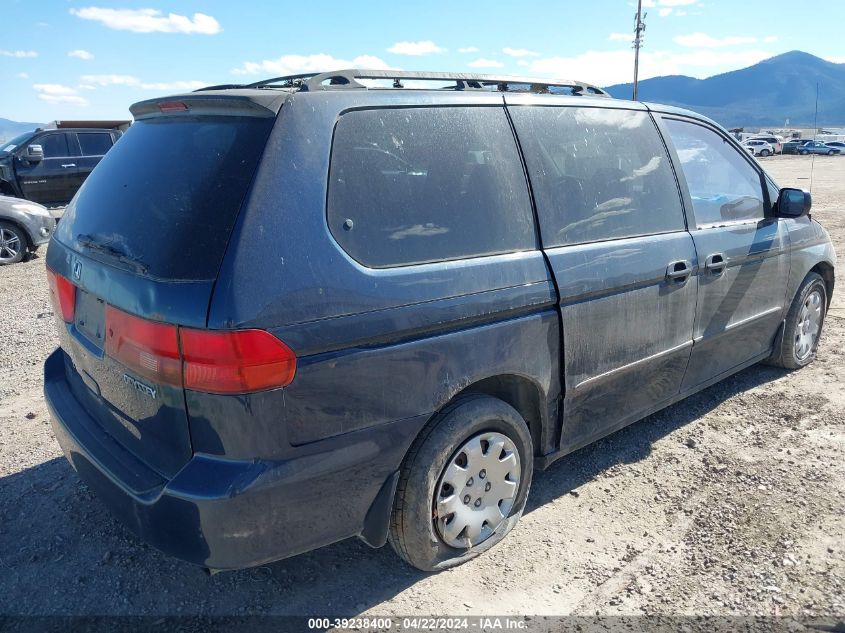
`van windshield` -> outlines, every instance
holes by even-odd
[[[117,265],[131,264],[130,268],[156,278],[172,280],[203,280],[215,278],[230,235],[273,123],[273,118],[219,116],[189,117],[180,116],[142,120],[134,123],[97,166],[68,207],[56,233],[56,239],[71,248]]]

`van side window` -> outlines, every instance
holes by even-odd
[[[738,221],[764,219],[764,204],[760,174],[736,148],[715,131],[698,124],[672,119],[663,119],[680,161],[693,203],[696,224],[698,228]]]
[[[535,249],[536,244],[529,194],[516,143],[502,107],[440,107],[428,108],[377,109],[348,112],[340,117],[335,130],[330,166],[327,215],[331,233],[349,255],[367,267],[382,268]]]
[[[44,158],[68,157],[70,154],[67,141],[66,134],[62,133],[54,133],[39,138],[34,141],[34,144],[40,144],[43,150]]]
[[[82,156],[102,156],[112,147],[112,138],[110,134],[106,133],[85,132],[76,134],[79,141]]]
[[[605,108],[518,106],[509,108],[523,149],[537,205],[544,246],[559,246],[683,230],[685,225],[680,196],[667,153],[653,122],[647,112]]]

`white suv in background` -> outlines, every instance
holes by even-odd
[[[775,153],[774,148],[768,141],[757,139],[748,139],[741,144],[754,156],[762,156],[764,157],[769,156]]]
[[[774,136],[760,135],[748,140],[760,140],[768,142],[773,148],[773,153],[781,153],[783,144],[783,138],[779,136]]]

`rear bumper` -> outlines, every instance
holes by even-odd
[[[319,442],[297,449],[290,458],[280,461],[227,459],[198,453],[169,481],[152,471],[103,432],[72,395],[65,375],[64,352],[58,348],[45,362],[45,395],[58,443],[80,477],[136,535],[169,555],[213,569],[232,569],[248,567],[291,556],[356,535],[375,546],[385,543],[396,473],[406,449],[427,417],[412,418]]]

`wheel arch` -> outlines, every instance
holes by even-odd
[[[834,269],[833,265],[825,261],[821,261],[814,265],[807,273],[817,273],[824,279],[827,295],[828,306],[834,291],[835,279]]]
[[[0,215],[0,222],[11,225],[21,231],[26,241],[26,247],[27,251],[32,251],[34,248],[34,240],[32,236],[25,226],[21,223],[12,218]]]

